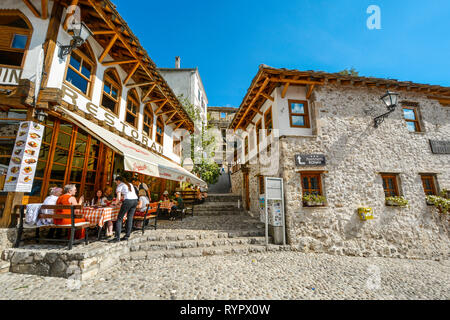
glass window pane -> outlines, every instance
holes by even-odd
[[[107,109],[112,110],[110,111],[115,112],[116,102],[117,101],[115,101],[105,94],[103,96],[102,102],[102,106],[106,108]]]
[[[64,150],[62,149],[56,148],[53,160],[53,162],[56,162],[62,164],[67,164],[68,160],[69,151]]]
[[[81,59],[77,54],[72,52],[71,54],[70,61],[70,65],[73,67],[77,70],[79,70],[81,65]]]
[[[14,52],[10,51],[0,50],[0,65],[16,66],[20,67],[22,64],[22,62],[24,54],[23,52]]]
[[[15,34],[14,37],[12,45],[12,48],[19,49],[23,49],[23,51],[26,47],[27,42],[28,38],[28,36],[24,35]]]
[[[95,158],[89,158],[88,163],[87,169],[90,170],[96,170],[97,168],[97,159]]]
[[[304,106],[304,104],[300,103],[292,103],[291,106],[291,111],[292,113],[303,114],[305,113]]]
[[[95,191],[94,188],[95,186],[90,184],[86,184],[84,188],[83,195],[84,193],[85,199],[90,199],[94,198]]]
[[[72,134],[72,125],[68,123],[61,123],[60,126],[60,131],[67,133],[70,135]]]
[[[85,156],[84,154],[75,154],[73,158],[72,165],[72,166],[80,168],[84,168]]]
[[[410,132],[416,132],[416,124],[413,122],[407,122],[407,127]]]
[[[414,110],[410,109],[403,109],[404,117],[405,119],[410,120],[416,120],[415,114]]]
[[[70,68],[68,68],[67,73],[66,81],[70,83],[76,87],[81,91],[86,94],[87,92],[88,85],[88,81],[82,77],[77,73]]]
[[[42,144],[41,147],[39,158],[39,160],[44,160],[44,161],[48,160],[49,155],[50,145],[44,144]]]
[[[145,125],[143,126],[143,130],[149,137],[150,133],[150,129],[149,126]]]
[[[109,94],[111,93],[111,85],[107,82],[105,82],[104,85],[104,91]]]
[[[65,166],[54,164],[52,168],[51,177],[53,179],[57,180],[61,180],[63,181],[65,177],[66,167],[67,166]]]
[[[47,165],[47,162],[39,161],[37,165],[36,172],[36,173],[35,177],[42,178],[44,177],[45,170]]]
[[[45,127],[44,132],[43,142],[45,142],[49,144],[51,144],[52,137],[53,133],[53,129],[51,128]]]
[[[71,136],[68,135],[63,133],[60,133],[58,136],[57,142],[57,146],[59,146],[63,148],[69,149],[71,141]]]
[[[95,182],[96,176],[96,171],[88,171],[86,177],[86,181],[93,183]]]
[[[90,78],[91,74],[91,70],[92,70],[91,66],[87,64],[83,64],[81,72],[86,78]]]
[[[81,169],[76,168],[72,168],[70,175],[70,181],[73,182],[81,182],[82,178],[83,170]]]
[[[132,113],[127,113],[126,118],[126,122],[132,125],[133,126],[134,126],[136,117],[131,114]]]
[[[75,147],[75,151],[81,153],[85,153],[86,149],[86,142],[81,140],[78,140],[77,138],[75,145],[76,143]]]
[[[118,90],[116,88],[112,87],[111,93],[111,97],[112,95],[116,100],[118,97]]]
[[[99,146],[97,145],[91,145],[90,151],[89,154],[90,157],[98,157],[99,155]]]
[[[33,183],[33,184],[31,192],[26,194],[27,195],[32,197],[35,196],[39,196],[41,195],[43,180],[35,179]]]
[[[305,126],[305,121],[304,116],[292,116],[292,125],[297,126]]]

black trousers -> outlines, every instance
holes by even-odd
[[[120,236],[122,228],[122,222],[125,215],[126,213],[127,215],[126,232],[126,237],[130,237],[133,225],[133,220],[137,205],[138,205],[138,201],[137,199],[135,200],[124,200],[124,201],[119,212],[117,221],[116,222],[115,233],[115,237],[120,240]]]

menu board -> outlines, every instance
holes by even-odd
[[[31,122],[21,122],[19,128],[8,170],[3,191],[8,192],[31,192],[37,166],[44,129],[42,125],[29,121]]]
[[[270,225],[277,227],[279,227],[283,226],[282,207],[282,201],[280,200],[268,200],[267,203],[267,208],[269,224]]]

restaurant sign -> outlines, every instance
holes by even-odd
[[[432,153],[437,154],[450,154],[450,141],[438,141],[430,140],[430,142]]]
[[[44,130],[43,126],[33,122],[21,122],[15,143],[8,170],[3,191],[8,192],[31,192],[35,175]]]
[[[322,166],[326,165],[326,160],[325,155],[319,154],[310,154],[304,155],[306,154],[303,154],[299,155],[295,155],[295,162],[296,166]]]

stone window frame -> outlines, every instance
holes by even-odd
[[[303,182],[303,178],[306,177],[318,177],[318,180],[319,194],[317,195],[324,196],[323,179],[323,174],[327,172],[323,171],[299,171],[300,175],[300,180],[302,192],[302,198],[305,194],[305,190]]]

